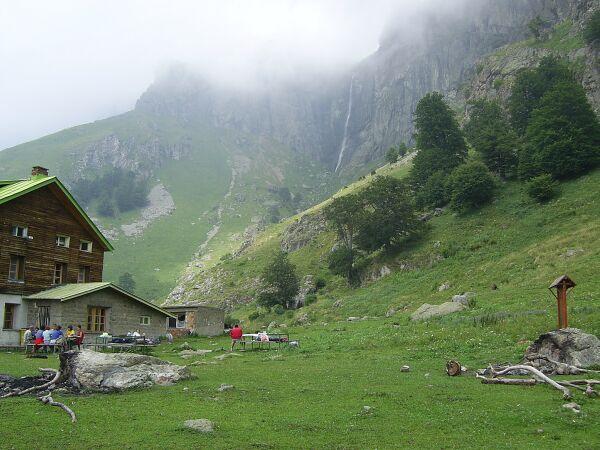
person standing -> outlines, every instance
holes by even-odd
[[[232,352],[236,343],[241,342],[243,335],[243,331],[241,327],[237,324],[236,324],[232,330],[230,332],[230,336],[232,340],[231,349]]]

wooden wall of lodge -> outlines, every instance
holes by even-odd
[[[27,295],[53,287],[55,263],[60,262],[67,264],[67,283],[77,283],[79,266],[90,266],[89,282],[102,281],[104,250],[98,240],[90,234],[68,210],[66,205],[53,193],[51,188],[47,186],[24,195],[0,206],[0,292]],[[8,280],[10,258],[11,254],[25,256],[24,283],[16,283]],[[14,225],[28,226],[28,235],[34,238],[31,240],[13,236],[11,232]],[[70,237],[70,248],[57,247],[56,242],[56,235],[65,235]],[[80,240],[92,241],[92,253],[80,251]]]

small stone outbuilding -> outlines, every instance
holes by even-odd
[[[147,337],[157,337],[166,334],[168,319],[174,319],[173,315],[156,305],[144,300],[109,282],[98,282],[96,283],[87,283],[67,284],[31,295],[23,299],[26,306],[28,324],[35,324],[39,326],[59,324],[65,327],[69,325],[75,326],[81,324],[87,336],[93,337],[105,332],[112,335],[124,335],[137,330]]]
[[[175,336],[186,335],[186,334],[195,333],[202,336],[213,336],[222,335],[224,328],[224,310],[217,308],[192,303],[181,305],[177,305],[163,306],[163,308],[174,316],[168,320],[168,324],[169,332]]]

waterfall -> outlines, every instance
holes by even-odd
[[[353,102],[352,94],[353,92],[354,74],[351,78],[350,86],[349,88],[348,107],[347,114],[345,122],[343,138],[338,158],[338,161],[335,170],[337,172],[341,164],[343,158],[347,143],[347,137],[349,124],[351,116],[352,108],[352,100]]]

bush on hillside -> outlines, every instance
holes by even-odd
[[[564,81],[572,81],[572,75],[567,64],[562,60],[554,56],[547,56],[542,59],[538,67],[534,69],[527,69],[520,72],[515,79],[508,103],[511,123],[515,131],[519,136],[523,136],[527,129],[533,111],[538,107],[542,97],[558,83]]]
[[[586,42],[590,44],[596,42],[600,40],[600,9],[597,9],[588,21],[585,26],[583,33],[584,38]]]
[[[470,118],[464,128],[466,137],[475,150],[480,153],[483,160],[490,170],[500,176],[506,178],[512,174],[517,164],[517,137],[504,114],[499,102],[482,99],[473,103],[470,110]]]
[[[443,171],[439,171],[431,175],[425,184],[417,191],[416,196],[417,205],[421,208],[433,208],[442,207],[448,204],[450,200],[450,192],[448,186],[448,177]]]
[[[541,203],[549,201],[557,195],[558,191],[558,183],[548,174],[542,174],[532,179],[527,183],[526,188],[527,194],[533,199]]]
[[[406,183],[395,178],[387,176],[382,176],[376,178],[370,185],[358,194],[363,212],[361,221],[359,222],[355,240],[357,247],[367,252],[371,252],[392,244],[397,244],[402,240],[419,232],[422,224],[418,219],[414,207],[410,190]]]
[[[445,102],[442,94],[434,92],[424,96],[417,105],[415,113],[416,145],[418,152],[413,161],[413,166],[411,170],[411,179],[414,187],[422,187],[431,175],[440,170],[448,171],[465,161],[467,154],[467,148],[464,137],[452,110]]]
[[[359,280],[359,277],[354,265],[355,252],[344,245],[341,245],[330,253],[328,257],[328,268],[334,275],[338,275],[346,278],[350,285],[356,285]]]
[[[398,149],[394,147],[391,147],[386,154],[386,161],[391,164],[397,162],[400,155]]]
[[[526,179],[544,173],[550,174],[556,179],[572,178],[593,169],[600,161],[600,124],[586,97],[584,90],[578,83],[569,81],[556,84],[541,100],[539,108],[534,111],[525,136],[524,145],[519,157],[519,174]]]
[[[285,308],[290,308],[293,299],[299,291],[299,280],[295,270],[295,266],[289,262],[288,258],[286,253],[280,251],[275,254],[270,263],[263,271],[261,279],[262,284],[260,292],[257,299],[259,305],[267,307],[273,307],[276,305],[280,305]]]
[[[320,277],[316,279],[315,284],[315,290],[318,291],[326,287],[326,283],[327,284],[325,279],[321,277]]]
[[[477,161],[473,161],[462,165],[455,169],[450,177],[449,184],[451,191],[451,204],[452,208],[458,211],[465,211],[479,207],[487,203],[493,198],[495,189],[495,181],[493,176],[483,163]]]

